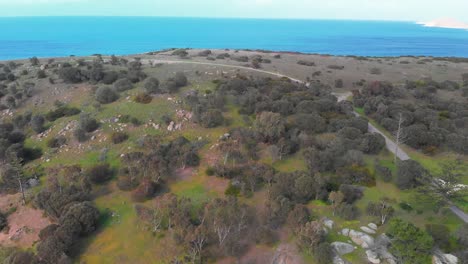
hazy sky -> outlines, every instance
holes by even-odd
[[[467,11],[468,7],[468,0],[0,0],[0,16],[40,16],[97,15],[120,16],[178,16],[201,17],[244,17],[267,18],[309,18],[395,20],[426,21],[448,16],[468,23]]]

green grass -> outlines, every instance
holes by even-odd
[[[211,192],[204,187],[201,183],[184,181],[181,181],[176,183],[171,186],[171,191],[178,196],[188,198],[192,200],[195,205],[200,205],[203,203],[208,201],[216,196],[215,192]]]
[[[169,244],[166,238],[154,235],[146,229],[146,227],[136,215],[133,204],[130,199],[128,194],[116,191],[108,195],[99,198],[94,201],[101,211],[111,211],[113,216],[103,220],[102,225],[99,231],[91,237],[86,239],[85,244],[85,250],[77,262],[85,262],[90,264],[111,263],[126,263],[130,262],[137,263],[169,263],[170,259],[166,253],[170,252],[176,256],[179,254],[179,247],[174,244]]]

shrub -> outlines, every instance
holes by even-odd
[[[85,79],[80,70],[80,69],[72,67],[63,67],[63,68],[59,70],[59,77],[65,81],[63,82],[70,83],[79,83],[83,81]]]
[[[232,185],[231,181],[228,187],[225,191],[225,195],[228,196],[232,196],[236,197],[239,196],[240,192],[240,188],[236,186]]]
[[[370,70],[370,74],[377,75],[383,74],[382,73],[381,69],[377,68],[371,68]]]
[[[148,104],[152,102],[152,96],[146,93],[140,93],[136,95],[134,99],[135,101],[135,102],[143,104]]]
[[[314,254],[315,260],[317,263],[318,264],[324,264],[333,263],[333,257],[335,253],[334,252],[331,246],[326,242],[322,242],[324,243],[320,243],[314,250]]]
[[[231,55],[227,53],[223,53],[218,55],[217,54],[216,59],[223,59],[231,57],[229,56]]]
[[[215,170],[214,168],[210,166],[211,167],[208,167],[205,171],[206,175],[211,176],[213,176],[215,174]]]
[[[173,57],[174,56],[179,56],[180,58],[184,58],[188,56],[188,52],[184,49],[178,49],[172,52]]]
[[[82,114],[80,115],[79,124],[79,128],[83,129],[84,131],[89,133],[95,131],[99,126],[99,124],[96,119],[92,118],[89,114]]]
[[[42,79],[47,78],[47,76],[44,70],[39,70],[37,73],[37,78]]]
[[[117,80],[114,84],[114,87],[116,91],[121,92],[129,90],[133,88],[133,85],[131,81],[127,78]]]
[[[186,166],[194,167],[199,166],[200,162],[200,159],[198,155],[193,151],[190,151],[184,154],[184,162]]]
[[[396,182],[398,187],[401,189],[408,189],[417,187],[421,184],[419,180],[423,175],[427,174],[427,171],[417,162],[413,160],[408,160],[406,161],[402,161],[398,163],[398,167],[397,178]]]
[[[111,134],[111,141],[115,144],[119,144],[125,141],[129,138],[128,134],[127,134],[124,132],[115,132]]]
[[[74,107],[70,107],[62,105],[63,106],[60,106],[56,109],[47,113],[46,116],[46,118],[47,120],[52,122],[60,118],[64,117],[73,116],[78,114],[82,111],[79,109]]]
[[[117,184],[118,188],[123,191],[129,191],[134,190],[137,186],[138,188],[139,183],[137,180],[127,176],[120,176],[118,179]]]
[[[8,225],[7,218],[4,214],[0,212],[0,232]]]
[[[349,220],[354,220],[358,218],[360,214],[360,212],[358,208],[350,204],[342,204],[337,208],[337,212],[336,210],[337,215],[346,220],[351,221]]]
[[[96,184],[101,184],[107,181],[112,178],[113,174],[113,172],[108,163],[104,163],[102,164],[98,164],[90,168],[86,171],[86,175],[90,181]]]
[[[64,145],[65,145],[67,140],[66,139],[64,136],[57,136],[59,137],[54,137],[48,140],[47,142],[47,146],[50,148],[59,148]]]
[[[405,202],[401,202],[400,201],[399,206],[402,210],[408,211],[406,212],[411,212],[413,209],[413,207],[409,204]]]
[[[305,66],[316,66],[315,62],[303,60],[299,60],[297,63],[297,64]]]
[[[178,87],[176,82],[174,78],[168,78],[164,84],[164,89],[166,93],[173,93],[177,92],[179,87]]]
[[[37,57],[33,57],[29,59],[30,62],[32,66],[38,66],[40,63],[39,59]]]
[[[30,122],[31,127],[36,133],[40,133],[44,131],[45,118],[41,115],[36,115],[34,116],[33,116]]]
[[[430,234],[433,239],[435,244],[439,247],[443,248],[445,250],[450,250],[450,231],[447,226],[440,224],[426,224],[425,227],[426,231]]]
[[[156,191],[156,186],[151,180],[144,178],[146,179],[143,179],[139,186],[132,192],[131,196],[134,202],[142,202],[148,199],[152,198]]]
[[[240,62],[248,62],[249,60],[250,59],[246,56],[241,56],[232,58],[234,60]]]
[[[114,71],[109,71],[111,72],[105,72],[103,77],[102,80],[103,83],[108,85],[112,84],[119,79],[119,75],[118,73]]]
[[[158,79],[153,77],[148,79],[147,79],[144,85],[144,87],[147,93],[153,93],[157,94],[162,92],[161,91],[159,87],[160,83]]]
[[[403,263],[413,263],[415,264],[430,263],[430,259],[433,242],[432,238],[426,233],[411,223],[398,219],[391,220],[389,229],[387,234],[393,240],[389,249],[396,257],[401,259]]]
[[[376,163],[375,166],[375,170],[377,174],[381,176],[384,182],[391,182],[393,179],[392,171],[388,168],[380,165],[381,164]]]
[[[119,96],[114,90],[109,87],[99,87],[96,91],[95,96],[96,100],[100,103],[104,104],[108,104],[113,102],[117,100],[119,97]]]
[[[216,109],[211,109],[202,114],[201,119],[201,125],[207,128],[213,128],[223,124],[224,120],[224,118],[221,112],[222,111],[220,111]]]
[[[335,70],[343,70],[345,67],[344,66],[336,65],[329,65],[327,68]]]
[[[85,142],[87,139],[87,135],[85,130],[79,127],[74,131],[74,134],[73,132],[75,138],[80,142]]]
[[[200,52],[199,51],[198,56],[207,57],[207,56],[212,54],[211,50],[205,50]]]
[[[336,80],[335,81],[335,87],[338,88],[343,88],[344,84],[343,86],[343,81],[342,79],[338,79]]]
[[[186,76],[183,72],[177,72],[174,79],[176,83],[177,87],[182,87],[187,85],[188,81],[187,77]]]

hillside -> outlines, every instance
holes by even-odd
[[[352,263],[430,263],[434,260],[462,263],[468,258],[468,225],[452,208],[468,213],[468,157],[468,60],[460,58],[406,57],[394,58],[342,57],[264,51],[173,49],[131,56],[102,56],[32,59],[0,63],[0,174],[0,259],[6,263]],[[408,160],[394,159],[394,151],[385,142],[398,141]],[[369,124],[380,132],[369,131]]]

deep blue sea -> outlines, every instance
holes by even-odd
[[[0,18],[0,60],[36,57],[50,57],[76,55],[107,54],[123,55],[140,53],[169,48],[208,48],[259,49],[340,55],[384,56],[416,55],[468,57],[468,30],[429,28],[409,22],[356,21],[334,20],[291,20],[269,19],[223,19],[187,18],[127,17],[25,17],[21,18]]]

